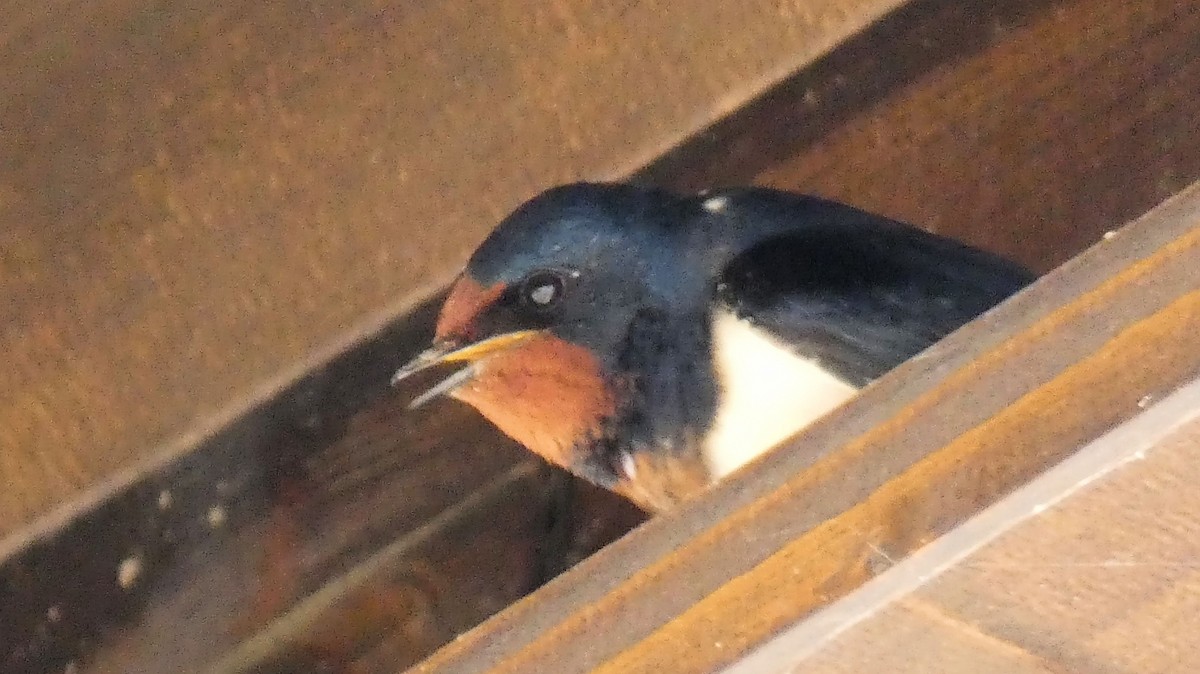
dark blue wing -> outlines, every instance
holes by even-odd
[[[1034,275],[1011,262],[940,236],[853,209],[817,200],[825,220],[809,219],[794,229],[766,238],[730,260],[717,286],[718,298],[740,316],[773,333],[847,382],[862,386],[905,361],[1031,282]]]

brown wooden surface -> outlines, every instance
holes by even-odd
[[[654,164],[641,177],[684,188],[757,181],[830,194],[1013,254],[1046,270],[1200,175],[1194,86],[1200,18],[1188,4],[1009,0],[992,3],[925,2],[913,2],[798,72],[779,88]],[[134,619],[101,640],[94,671],[145,671],[206,663],[243,638],[288,626],[279,672],[357,662],[350,671],[392,671],[529,589],[484,578],[532,579],[546,491],[520,491],[525,509],[483,508],[444,534],[509,526],[512,536],[440,539],[396,557],[356,593],[388,601],[343,601],[308,623],[292,620],[312,606],[306,596],[358,569],[359,562],[507,469],[522,455],[469,413],[449,405],[413,418],[399,410],[406,393],[382,394],[389,371],[426,338],[420,311],[340,366],[315,369],[312,359],[296,361],[306,381],[271,397],[268,403],[132,491],[153,512],[161,488],[176,496],[163,528],[148,533],[173,542],[175,559],[147,550],[146,580],[119,610],[84,591],[79,569],[95,565],[98,585],[112,586],[113,566],[146,541],[97,519],[89,535],[61,534],[81,551],[117,555],[60,564],[68,576],[41,575],[47,586],[72,588],[62,606],[68,619],[48,627],[72,640],[94,637],[70,624],[72,607],[85,603],[109,621],[132,612]],[[130,183],[92,178],[86,169],[99,155],[135,157],[154,151],[138,143],[168,137],[187,153],[169,174],[191,201],[238,212],[198,234],[186,223],[161,221],[144,229],[185,239],[153,245],[184,252],[208,231],[246,240],[249,210],[279,208],[291,219],[254,227],[278,246],[333,246],[337,265],[372,241],[393,237],[386,220],[402,208],[396,187],[372,188],[418,154],[388,140],[421,131],[395,127],[408,113],[365,81],[373,74],[391,83],[435,67],[422,60],[398,61],[418,48],[388,42],[420,26],[420,11],[325,7],[319,17],[281,9],[214,6],[202,32],[248,36],[237,55],[191,47],[177,59],[159,59],[160,47],[196,28],[189,7],[177,5],[142,12],[134,29],[134,9],[111,2],[68,9],[37,24],[6,23],[2,39],[21,48],[0,53],[21,102],[43,81],[79,84],[79,98],[62,104],[48,95],[26,111],[0,100],[1,120],[23,119],[33,147],[47,153],[0,166],[0,185],[30,166],[69,197],[85,187],[97,209],[130,210]],[[637,519],[590,495],[582,503],[572,556],[588,551]],[[375,143],[386,177],[362,170],[363,191],[324,181],[355,160],[328,135],[341,124],[354,142]],[[194,89],[163,115],[187,112],[188,126],[132,131],[154,115],[136,104],[151,85]],[[48,604],[63,597],[9,592],[7,568],[0,567],[0,616],[32,611],[31,634],[42,635]],[[53,192],[38,193],[31,178],[20,202],[0,186],[0,213],[43,226]],[[511,166],[532,172],[517,147],[503,147],[479,178],[533,190],[544,175],[512,175]],[[558,128],[532,130],[534,140],[564,154],[564,177],[593,176],[575,161],[621,130],[605,127],[580,148],[553,148]],[[267,262],[240,271],[267,284],[248,321],[289,311],[269,297],[280,277]],[[525,120],[492,119],[467,96],[443,123],[472,123],[490,131]],[[69,221],[85,233],[77,257],[89,257],[101,238],[81,205]],[[461,230],[428,232],[466,248],[490,223],[491,213]],[[292,195],[248,195],[255,171],[284,181]],[[312,66],[307,80],[290,69],[304,52],[330,54],[344,59]],[[631,89],[642,115],[676,110],[673,104]],[[205,143],[242,125],[248,129],[243,151]],[[337,196],[332,212],[364,216],[336,222],[303,209]],[[204,519],[213,504],[228,506],[227,525],[210,531]],[[28,39],[53,18],[65,39],[55,43]],[[412,606],[437,607],[431,622],[396,620]],[[18,262],[6,240],[0,249],[6,289]],[[343,83],[364,103],[324,100],[320,96]],[[612,157],[643,151],[640,121],[629,145],[615,144]],[[245,106],[252,101],[311,104],[315,112]],[[225,193],[216,161],[239,168],[229,179],[242,191]],[[201,109],[210,88],[234,102],[225,108]],[[284,91],[258,91],[270,71],[291,85]],[[676,56],[685,81],[707,63]],[[271,128],[285,112],[299,115],[292,129]],[[120,527],[144,513],[121,505]],[[183,307],[161,297],[131,306]],[[545,104],[514,101],[504,115]],[[197,545],[186,534],[195,521],[204,532]],[[115,267],[96,277],[105,283],[125,272]],[[623,64],[623,54],[607,54],[596,62]],[[88,141],[78,158],[67,152],[80,138]],[[57,250],[71,252],[65,223]],[[306,317],[323,298],[297,304]],[[113,129],[105,136],[92,122],[103,117]],[[126,102],[107,118],[103,102]],[[295,257],[283,256],[285,274],[297,269]],[[180,274],[199,265],[182,254]],[[137,336],[150,315],[121,334]],[[225,328],[200,325],[206,340]],[[111,245],[132,240],[114,229]],[[277,491],[281,470],[292,487]],[[341,294],[335,278],[320,287]],[[297,242],[283,240],[298,222]]]
[[[1200,500],[1194,487],[1200,472],[1200,380],[1162,400],[1148,400],[1142,413],[921,553],[882,574],[872,591],[860,592],[822,612],[822,619],[800,624],[733,668],[727,674],[865,672],[885,667],[892,672],[1106,672],[1110,673],[1193,672],[1200,668],[1200,651],[1193,636],[1200,628]]]
[[[1200,188],[1198,184],[889,375],[781,451],[768,456],[678,512],[659,517],[447,647],[417,669],[424,672],[708,672],[730,663],[819,607],[854,590],[884,570],[879,553],[900,560],[1139,411],[1139,401],[1164,395],[1200,374],[1200,274]]]
[[[980,8],[930,2],[890,18],[863,38],[856,38],[761,102],[731,120],[736,137],[705,152],[691,152],[691,165],[682,167],[668,159],[653,170],[659,181],[682,185],[741,181],[739,172],[762,163],[726,161],[727,148],[775,148],[790,130],[805,124],[834,137],[846,122],[824,106],[812,107],[798,82],[826,81],[837,91],[847,92],[845,81],[857,82],[880,95],[880,101],[868,108],[873,127],[884,130],[895,142],[904,139],[909,114],[895,114],[893,104],[911,97],[911,89],[928,82],[927,71],[954,74],[943,77],[976,93],[1007,88],[1030,92],[989,108],[988,117],[981,122],[977,106],[962,112],[949,105],[944,109],[946,130],[901,145],[903,151],[892,158],[897,175],[924,156],[958,156],[957,164],[946,166],[942,185],[909,185],[907,189],[929,195],[956,191],[962,198],[948,205],[957,220],[944,223],[942,231],[958,236],[977,237],[977,223],[990,217],[994,203],[969,197],[971,192],[996,190],[1008,194],[1015,210],[1033,210],[1037,221],[1058,217],[1070,223],[1072,236],[1065,239],[1039,229],[1026,233],[1018,220],[994,226],[982,243],[1006,250],[1015,240],[1024,260],[1045,269],[1077,251],[1082,241],[1094,241],[1120,221],[1111,213],[1095,220],[1094,204],[1106,196],[1108,174],[1126,169],[1122,162],[1143,142],[1177,149],[1159,155],[1164,164],[1194,175],[1194,157],[1180,140],[1194,114],[1181,106],[1188,94],[1159,85],[1144,91],[1144,98],[1168,99],[1166,104],[1141,108],[1140,137],[1133,138],[1089,121],[1113,102],[1103,97],[1085,98],[1080,92],[1096,89],[1107,73],[1098,65],[1071,72],[1071,80],[1058,87],[1020,85],[1012,81],[1056,77],[1054,71],[1033,72],[1000,66],[1008,61],[1024,62],[1044,47],[1028,36],[1043,36],[1048,25],[1061,27],[1065,18],[1080,21],[1079,6],[1028,2],[993,3],[988,14],[970,15]],[[1096,64],[1117,58],[1131,41],[1141,40],[1150,54],[1127,78],[1142,77],[1165,67],[1186,67],[1195,22],[1179,22],[1177,9],[1163,2],[1132,13],[1115,3],[1103,15],[1112,21],[1087,47],[1108,57],[1097,57]],[[1080,130],[1074,136],[1058,138],[1058,144],[1097,148],[1089,182],[1071,177],[1067,154],[1050,145],[1046,153],[1059,158],[1057,168],[1038,189],[1062,191],[1064,202],[1047,202],[1021,191],[1029,186],[1021,170],[1022,156],[996,150],[996,146],[1023,142],[1019,130],[1025,127],[1052,128],[1057,124]],[[1171,185],[1161,172],[1135,172],[1120,204],[1121,213],[1136,213],[1152,204]],[[957,183],[954,173],[972,170],[971,152],[983,152],[1000,157],[991,183]],[[797,183],[788,187],[826,191],[848,199],[855,190],[870,191],[887,182],[876,172],[830,187]],[[833,149],[818,146],[811,151],[831,154],[850,167],[870,160],[875,147],[858,148],[845,140]],[[968,130],[988,121],[1013,120],[1007,133],[982,138]],[[797,142],[787,155],[774,157],[776,170],[810,156],[805,144]],[[984,27],[975,33],[948,35],[939,28],[950,23]],[[332,610],[318,623],[337,624],[342,615]],[[927,49],[916,55],[904,45],[921,44]],[[464,437],[481,431],[463,426]],[[663,168],[674,163],[678,170],[673,175]],[[979,63],[993,60],[997,65],[985,69]],[[1061,92],[1063,99],[1043,93],[1048,90]],[[823,100],[840,101],[835,94]]]
[[[1049,269],[1200,175],[1200,159],[1192,152],[1200,126],[1193,87],[1180,85],[1200,79],[1197,51],[1200,17],[1194,7],[1180,3],[1008,2],[992,3],[920,3],[891,16],[734,117],[718,125],[642,174],[648,180],[691,187],[758,181],[837,196],[855,202],[867,194],[874,209],[920,222],[933,221],[940,231],[1010,252],[1038,269]],[[922,180],[899,179],[915,167],[921,170]]]
[[[643,178],[682,187],[745,182],[761,171],[768,177],[827,158],[836,181],[813,169],[792,183],[770,180],[785,187],[819,191],[853,201],[855,192],[887,194],[875,208],[908,217],[905,210],[926,197],[946,213],[935,217],[940,231],[1015,254],[1036,268],[1048,269],[1170,193],[1181,177],[1200,178],[1200,160],[1186,149],[1198,126],[1189,90],[1173,88],[1172,82],[1197,69],[1193,40],[1200,18],[1167,2],[1135,6],[1113,2],[1096,16],[1088,3],[1007,2],[981,7],[966,3],[920,3],[893,15],[797,75],[771,94],[642,173]],[[1074,63],[1082,49],[1091,55],[1070,69],[1029,70],[1027,62],[1047,57],[1046,44],[1063,44],[1071,52],[1059,61]],[[1118,105],[1121,89],[1104,83],[1114,75],[1138,95],[1126,97],[1125,116],[1118,125],[1094,124],[1097,115]],[[909,167],[940,156],[948,158],[927,182],[889,181],[886,175],[904,175]],[[852,168],[871,162],[881,143],[892,150],[878,171],[857,173]],[[1086,39],[1065,40],[1088,17],[1102,23]],[[923,115],[924,132],[914,137],[908,133],[921,105],[937,110]],[[1111,68],[1135,41],[1145,58]],[[986,179],[970,173],[981,169],[973,157],[980,154],[992,159]],[[1030,162],[1041,162],[1040,182],[1031,182],[1022,169]],[[871,127],[877,136],[872,143],[844,128]],[[1112,194],[1112,175],[1128,175],[1120,195]],[[1159,148],[1151,171],[1142,162],[1147,147]],[[942,92],[958,87],[968,96],[942,101]],[[998,219],[1005,207],[1025,219]],[[1163,80],[1152,75],[1165,70],[1184,74]],[[1072,135],[1053,135],[1056,128],[1074,128]],[[964,30],[948,33],[944,25],[962,25]],[[813,142],[812,137],[837,139],[835,143]],[[1087,165],[1072,164],[1082,154],[1088,157]],[[979,134],[979,127],[997,128],[995,133]],[[821,92],[814,106],[810,91]],[[856,102],[863,109],[844,110]]]
[[[866,25],[901,0],[828,0],[781,6],[774,2],[647,2],[457,3],[131,3],[114,0],[94,3],[15,3],[6,8],[0,43],[2,162],[0,166],[0,321],[7,366],[0,378],[0,471],[9,486],[0,493],[0,537],[66,501],[109,478],[125,485],[142,466],[175,456],[279,388],[426,297],[447,280],[496,218],[531,193],[561,180],[626,174]]]
[[[1200,5],[1172,0],[1131,3],[1112,0],[1000,0],[996,2],[921,2],[905,7],[732,118],[719,124],[643,173],[648,180],[696,188],[751,182],[827,195],[1000,252],[1044,273],[1092,244],[1104,230],[1137,217],[1200,177],[1200,155],[1189,150],[1200,142],[1195,90],[1200,83]]]

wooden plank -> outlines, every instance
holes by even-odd
[[[1200,126],[1188,88],[1175,85],[1196,70],[1196,13],[1177,3],[1064,2],[1003,0],[983,7],[971,3],[915,2],[796,74],[786,85],[643,174],[679,187],[744,182],[764,173],[776,185],[791,164],[809,168],[786,187],[821,191],[907,217],[928,198],[916,221],[934,223],[941,231],[1018,253],[1039,269],[1052,266],[1114,226],[1117,218],[1142,211],[1180,181],[1200,177],[1193,141]],[[56,553],[37,556],[46,568],[77,569],[69,580],[42,574],[45,588],[118,588],[112,573],[130,549],[140,547],[150,561],[135,592],[71,592],[64,607],[82,606],[105,624],[132,613],[138,620],[104,641],[100,657],[115,671],[155,670],[181,652],[196,665],[261,626],[241,619],[242,608],[258,602],[259,566],[299,564],[301,572],[257,619],[268,621],[372,550],[418,525],[448,497],[467,493],[499,465],[475,460],[495,452],[510,459],[520,456],[471,416],[451,407],[431,418],[398,416],[397,397],[382,395],[384,375],[426,339],[419,311],[280,393],[161,473],[154,473],[52,539]],[[15,576],[0,568],[0,607],[23,609],[31,635],[44,631],[70,645],[89,634],[67,620],[48,626],[43,601],[57,598],[26,584],[6,585]],[[436,597],[443,611],[482,618],[508,590],[492,584],[487,598],[452,591],[471,582],[473,570],[459,559],[440,580],[448,589]],[[388,616],[376,623],[333,610],[307,640],[299,634],[303,658],[339,624],[354,624],[341,648],[350,654],[376,643]],[[430,633],[395,631],[387,637],[405,656],[358,662],[367,671],[383,671],[423,652],[470,622],[434,626]],[[264,473],[281,470],[300,478],[308,499],[298,503],[261,486]],[[93,6],[58,24],[102,52],[88,36],[110,22],[90,19],[92,9],[115,11],[112,5]],[[1073,49],[1066,75],[1028,65],[1048,56],[1047,46],[1032,35]],[[270,527],[289,520],[306,522],[294,544],[297,561],[270,551],[282,530]],[[943,131],[910,135],[912,120],[931,105]],[[919,182],[890,179],[934,159],[945,164]],[[210,531],[205,519],[214,502],[228,505],[226,526]],[[1057,123],[1073,134],[1041,134],[1020,153],[1024,129],[1053,129]],[[580,513],[604,526],[629,526],[618,512]],[[1116,106],[1135,117],[1115,126],[1095,123]],[[1138,83],[1136,97],[1107,84],[1117,62],[1121,81]],[[23,643],[21,629],[0,633],[0,653]],[[156,501],[163,488],[175,496],[170,517],[160,518]],[[520,555],[537,541],[520,541],[485,558]],[[427,561],[423,553],[396,561],[398,572]],[[574,552],[582,552],[620,532],[620,528],[599,534]],[[1055,160],[1031,182],[1025,168]],[[379,593],[395,592],[394,577],[382,576]],[[993,173],[979,180],[980,156]],[[509,573],[526,579],[531,570],[516,566]],[[1069,233],[1042,224],[1071,222]],[[344,654],[324,650],[320,656],[335,661]],[[112,535],[145,520],[126,537]],[[1124,57],[1135,42],[1141,58]],[[970,97],[942,95],[961,87]],[[873,172],[853,170],[864,165],[881,166]],[[821,156],[835,163],[817,170]]]
[[[351,3],[115,2],[104,5],[18,3],[7,21],[0,78],[11,84],[0,104],[5,160],[0,164],[1,346],[8,364],[0,378],[0,469],[10,485],[0,493],[0,537],[59,506],[57,515],[39,525],[44,533],[173,458],[407,310],[446,282],[497,217],[534,191],[568,178],[623,175],[729,111],[899,4],[903,0],[825,0],[785,8],[766,0],[729,4],[555,2],[536,7],[510,2],[470,6],[447,1],[387,6],[365,0]]]
[[[73,666],[87,672],[178,671],[184,662],[197,672],[294,609],[328,583],[336,584],[393,541],[410,538],[441,511],[459,509],[458,503],[529,455],[481,424],[467,408],[425,411],[396,424],[396,414],[414,390],[393,391],[372,376],[424,341],[431,317],[420,312],[319,370],[166,470],[156,473],[71,525],[59,535],[28,547],[0,566],[0,670],[57,671]],[[539,568],[555,481],[540,475],[515,486],[500,498],[512,508],[482,507],[465,522],[438,531],[439,541],[407,549],[327,616],[329,621],[275,645],[295,649],[280,659],[317,657],[326,664],[367,657],[372,646],[393,645],[388,663],[411,662],[531,589],[557,570]],[[579,494],[580,519],[563,533],[571,537],[545,562],[570,564],[628,529],[640,516],[616,497],[594,490]],[[503,518],[503,532],[488,540],[462,532],[495,526],[494,517]],[[399,619],[413,601],[432,610],[428,620]],[[139,565],[135,582],[120,584],[119,568],[131,558]]]
[[[1107,230],[1137,217],[1200,177],[1200,155],[1186,150],[1200,142],[1200,116],[1192,94],[1200,77],[1200,5],[1169,0],[1130,3],[1107,0],[1001,0],[997,2],[921,2],[902,8],[731,118],[718,124],[641,174],[643,180],[699,189],[718,184],[756,183],[821,194],[926,227],[1017,259],[1037,270],[1048,271],[1095,242]]]
[[[1165,3],[1135,6],[1113,2],[1099,13],[1104,23],[1085,39],[1070,40],[1071,48],[1096,55],[1085,66],[1062,72],[1011,67],[1045,53],[1045,42],[1059,39],[1086,15],[1095,19],[1094,4],[1005,1],[983,8],[957,3],[920,3],[896,12],[792,78],[771,94],[640,174],[640,178],[683,188],[744,181],[767,168],[769,175],[820,156],[835,157],[833,172],[842,181],[835,185],[818,172],[808,181],[783,186],[821,191],[854,201],[854,191],[877,194],[883,170],[862,174],[850,169],[873,160],[874,145],[841,130],[846,124],[869,125],[882,138],[905,139],[915,100],[924,105],[940,101],[936,93],[957,88],[974,93],[1004,91],[1009,94],[1003,101],[938,108],[943,132],[923,135],[890,156],[890,172],[899,175],[928,156],[954,158],[937,178],[943,182],[907,185],[935,196],[958,191],[960,199],[938,201],[952,216],[933,215],[940,231],[995,248],[1016,250],[1036,268],[1051,268],[1114,226],[1120,213],[1137,213],[1153,204],[1171,182],[1162,171],[1143,171],[1135,159],[1141,143],[1176,149],[1159,153],[1160,164],[1200,177],[1184,140],[1195,132],[1185,90],[1143,88],[1143,97],[1157,101],[1156,106],[1128,106],[1139,117],[1137,138],[1089,121],[1113,104],[1109,97],[1079,95],[1089,91],[1117,92],[1097,86],[1111,71],[1101,65],[1118,59],[1131,41],[1138,41],[1147,58],[1128,63],[1137,71],[1122,78],[1153,81],[1152,73],[1168,67],[1182,71],[1195,66],[1195,55],[1189,56],[1198,16],[1180,17],[1178,7]],[[1021,141],[1021,127],[1045,128],[1052,123],[1079,129],[1057,143],[1094,152],[1088,180],[1079,180],[1060,169],[1034,190],[1025,178],[1018,162],[1029,160],[1004,148]],[[969,197],[968,190],[1002,193],[1010,211],[1029,214],[1031,222],[1059,219],[1070,224],[1071,236],[1063,237],[1057,229],[1024,230],[1017,219],[984,229],[979,224],[995,218],[996,201]],[[1001,157],[986,188],[955,178],[977,168],[973,154]],[[1111,175],[1132,172],[1130,188],[1120,192],[1119,213],[1094,211],[1097,202],[1114,203],[1108,194]],[[985,136],[969,132],[974,126],[996,124],[1001,120],[1017,120],[1003,133]],[[876,204],[887,213],[906,206],[913,195],[892,192],[904,199]],[[833,114],[837,105],[861,105],[864,112],[851,119]],[[1042,147],[1048,157],[1065,157],[1069,154],[1053,143]],[[824,105],[812,106],[807,93],[815,87]],[[1044,189],[1064,195],[1051,202],[1039,196]],[[855,94],[871,91],[879,100],[863,102]],[[945,32],[944,25],[963,25],[963,31]],[[836,144],[814,142],[812,137],[837,139]],[[323,622],[336,623],[340,615],[331,612]],[[1047,99],[1047,90],[1062,94]],[[935,93],[915,95],[928,88]]]
[[[152,474],[71,524],[59,535],[36,542],[0,565],[0,669],[57,671],[71,662],[89,662],[95,671],[159,671],[175,669],[181,659],[201,665],[238,642],[335,575],[390,540],[401,537],[528,456],[521,450],[496,438],[483,442],[458,434],[474,418],[464,409],[430,414],[413,427],[394,423],[394,412],[407,392],[393,391],[372,376],[379,364],[423,338],[428,311],[362,344],[222,432],[167,469]],[[545,494],[537,499],[523,499],[534,535]],[[526,592],[533,580],[515,590],[494,586],[502,601]],[[122,584],[119,569],[134,563],[137,574]],[[518,565],[510,574],[515,580],[531,572]],[[524,541],[527,551],[537,544],[536,534]],[[108,634],[97,650],[97,635]],[[430,634],[434,645],[446,637]],[[530,530],[515,525],[513,535]]]
[[[901,559],[1139,411],[1138,400],[1167,393],[1200,373],[1200,352],[1194,348],[1200,316],[1200,187],[1199,183],[877,383],[780,452],[772,453],[682,510],[654,520],[438,653],[415,671],[706,672],[728,664],[819,607],[859,587],[883,570],[877,550]]]
[[[1196,11],[1176,3],[1036,3],[1005,1],[984,8],[962,3],[921,3],[892,15],[726,122],[721,123],[640,175],[644,179],[686,187],[747,182],[762,173],[775,185],[817,191],[855,201],[859,193],[868,195],[876,209],[918,221],[933,220],[940,231],[1017,254],[1037,269],[1051,268],[1126,218],[1147,208],[1184,181],[1200,177],[1196,154],[1182,151],[1200,128],[1189,88],[1175,85],[1197,73],[1196,35],[1200,30]],[[927,180],[888,180],[914,166],[941,165]],[[915,114],[943,126],[936,132],[910,134]],[[1094,123],[1115,108],[1136,117],[1113,125]],[[1030,65],[1043,60],[1072,66],[1061,71]],[[1060,58],[1049,45],[1066,45],[1071,54]],[[1027,178],[1030,164],[1040,166],[1036,182]],[[779,182],[797,164],[796,182]],[[909,209],[928,203],[919,218]],[[864,165],[880,167],[871,173],[857,170]],[[877,154],[881,145],[889,150],[884,161]],[[1072,128],[1071,134],[1054,133],[1056,128]],[[1142,58],[1124,57],[1133,48]],[[945,96],[961,88],[967,95]]]
[[[0,633],[0,662],[12,667],[64,666],[87,654],[94,666],[125,670],[161,666],[166,653],[198,664],[272,618],[344,567],[476,487],[520,454],[460,414],[388,430],[384,411],[397,407],[382,391],[388,371],[425,338],[423,312],[412,307],[446,279],[496,216],[537,188],[568,177],[618,175],[685,137],[899,3],[891,0],[845,0],[814,4],[782,23],[772,3],[688,7],[562,3],[532,11],[509,3],[474,12],[443,2],[400,10],[372,4],[133,3],[114,0],[79,7],[68,3],[13,3],[0,34],[5,160],[0,166],[0,271],[10,367],[0,399],[0,471],[22,479],[0,495],[0,609],[9,628]],[[603,543],[629,511],[609,507],[572,553]],[[601,90],[681,92],[627,106],[618,97],[593,95]],[[137,582],[125,588],[117,573],[129,559],[138,562]],[[258,572],[273,565],[298,568],[289,578]],[[146,640],[160,618],[176,628]],[[112,651],[90,653],[101,631]],[[283,584],[265,601],[256,585]],[[289,540],[295,560],[272,551]],[[389,489],[409,498],[388,503]]]
[[[429,521],[417,530],[397,539],[301,601],[297,607],[211,665],[211,671],[227,671],[269,668],[273,662],[292,660],[297,654],[318,653],[328,668],[343,665],[334,658],[342,652],[361,649],[360,623],[366,622],[376,629],[405,634],[398,646],[417,652],[401,658],[392,652],[394,666],[417,659],[413,656],[430,646],[415,635],[444,639],[473,616],[444,616],[447,607],[437,600],[445,573],[426,569],[423,588],[411,579],[421,571],[412,561],[425,555],[428,564],[442,566],[478,559],[489,552],[521,549],[506,538],[529,539],[530,511],[526,503],[543,497],[535,481],[539,473],[536,461],[527,460]],[[510,586],[509,596],[519,595],[526,581],[511,572],[518,565],[486,564],[474,574],[460,576],[474,585],[463,589],[490,598],[496,594],[486,588],[496,584]],[[501,530],[472,515],[480,508],[489,508],[510,524]],[[436,547],[456,547],[461,549],[424,551]],[[304,635],[297,644],[296,635]]]
[[[963,671],[963,662],[997,662],[1016,671],[1184,672],[1200,667],[1200,651],[1191,637],[1200,626],[1198,603],[1200,503],[1193,486],[1200,470],[1200,383],[1197,379],[1162,400],[1149,400],[1134,418],[1081,449],[1078,453],[847,597],[792,628],[729,669],[728,673],[863,671],[883,661],[895,672]]]
[[[1132,456],[1120,470],[1090,485],[1086,490],[1011,531],[917,593],[915,599],[937,606],[949,617],[1014,644],[1068,671],[1105,665],[1116,671],[1143,672],[1195,671],[1200,664],[1200,650],[1192,637],[1200,627],[1200,499],[1194,486],[1200,469],[1200,424],[1194,421],[1179,428],[1179,419],[1159,415],[1142,435],[1165,434],[1159,441]],[[1175,414],[1195,418],[1200,407],[1199,387],[1192,385],[1190,402]],[[1137,444],[1136,436],[1123,439],[1126,449]],[[1048,639],[1047,625],[1054,625],[1057,639]],[[1158,401],[1147,401],[1148,412]],[[994,583],[1015,580],[1005,587]]]

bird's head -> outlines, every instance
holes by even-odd
[[[1012,263],[937,235],[828,200],[758,188],[740,188],[690,197],[633,185],[580,183],[551,189],[524,204],[502,221],[473,254],[442,306],[432,346],[395,374],[395,381],[440,363],[459,365],[456,372],[413,402],[417,405],[444,393],[471,405],[504,432],[553,463],[646,504],[668,504],[747,461],[846,399],[858,388],[912,356],[1030,282],[1032,276]]]
[[[437,364],[455,364],[461,368],[412,403],[418,405],[443,394],[470,404],[504,432],[553,463],[582,472],[602,484],[612,479],[579,466],[585,444],[599,439],[623,403],[624,387],[617,364],[629,324],[636,312],[700,301],[697,289],[703,285],[691,276],[671,245],[673,212],[684,203],[666,193],[627,185],[577,184],[552,189],[525,203],[501,222],[476,251],[448,294],[437,321],[433,345],[396,373],[394,382]]]

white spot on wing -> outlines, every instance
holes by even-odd
[[[728,204],[729,200],[727,196],[717,196],[706,199],[701,206],[708,212],[717,213],[724,211]]]
[[[137,555],[133,555],[122,560],[118,566],[117,573],[117,577],[118,585],[123,589],[128,590],[134,587],[142,573],[143,565],[141,557]]]
[[[712,334],[713,356],[719,387],[717,412],[714,423],[704,440],[705,457],[714,478],[724,477],[825,414],[855,394],[857,389],[827,372],[814,362],[799,356],[784,343],[723,309],[714,315]]]

